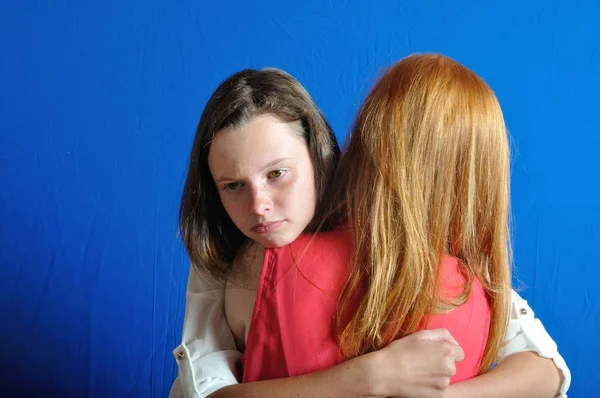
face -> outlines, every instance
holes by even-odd
[[[266,247],[278,247],[291,243],[301,234],[313,217],[316,203],[316,192],[313,168],[307,144],[298,131],[300,127],[295,124],[285,123],[272,114],[257,116],[240,128],[219,131],[212,142],[208,157],[209,167],[223,205],[228,214],[239,230],[249,238]]]

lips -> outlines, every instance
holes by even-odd
[[[257,223],[253,228],[252,226],[251,230],[256,233],[263,234],[275,231],[276,230],[283,224],[283,221],[276,221],[274,222]]]

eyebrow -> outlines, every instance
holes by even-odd
[[[284,161],[291,160],[293,159],[291,158],[278,158],[268,163],[261,168],[261,171],[278,164]],[[235,178],[225,177],[220,177],[215,180],[216,183],[218,183],[226,181],[233,181],[237,180]]]

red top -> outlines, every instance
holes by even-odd
[[[242,359],[244,382],[264,380],[301,375],[328,368],[343,361],[335,333],[335,318],[339,295],[348,275],[348,266],[351,254],[351,243],[347,234],[341,230],[331,232],[301,236],[292,244],[279,248],[265,250],[264,262],[244,355]],[[451,378],[451,383],[463,380],[476,376],[484,351],[488,335],[491,312],[484,290],[475,279],[468,299],[464,304],[447,313],[431,316],[428,328],[447,328],[465,352],[465,359],[457,364],[457,374]],[[465,281],[457,269],[458,259],[446,255],[441,265],[440,286],[442,297],[450,298],[457,297],[462,291]]]

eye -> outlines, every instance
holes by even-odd
[[[287,170],[281,169],[277,169],[279,170],[274,170],[269,173],[268,176],[270,178],[277,179],[283,177],[287,172]]]
[[[241,183],[237,182],[233,182],[233,183],[226,184],[223,189],[226,190],[230,191],[234,191],[238,190],[241,186]]]

